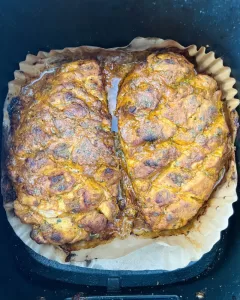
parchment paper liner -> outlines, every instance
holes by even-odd
[[[73,252],[76,255],[72,257],[70,262],[65,262],[66,254],[60,248],[49,245],[40,245],[33,241],[30,237],[31,226],[22,223],[14,214],[12,204],[8,200],[4,194],[4,188],[2,188],[3,195],[5,202],[4,207],[5,207],[8,219],[16,234],[21,238],[23,242],[36,252],[50,259],[63,263],[73,264],[83,267],[111,270],[172,270],[186,266],[191,262],[198,260],[206,253],[211,250],[213,246],[220,238],[221,231],[228,227],[228,218],[233,214],[232,204],[237,200],[236,188],[237,182],[237,177],[235,159],[233,154],[229,169],[225,177],[225,181],[220,184],[209,200],[204,213],[195,220],[189,233],[182,234],[175,236],[166,236],[155,239],[148,239],[138,238],[131,236],[124,240],[116,239],[108,244],[99,246],[95,248]],[[227,103],[227,108],[229,113],[233,131],[232,137],[234,143],[235,139],[237,127],[237,114],[235,110],[239,103],[239,100],[235,98],[237,90],[233,88],[236,79],[230,77],[231,68],[223,66],[222,58],[215,58],[214,52],[206,53],[206,48],[202,47],[198,50],[196,45],[185,47],[174,41],[170,40],[164,40],[157,38],[142,38],[140,37],[133,40],[128,46],[114,49],[121,49],[125,51],[140,51],[151,48],[163,48],[174,47],[187,50],[190,56],[194,57],[197,64],[198,71],[206,73],[215,78],[223,93],[223,98]],[[7,107],[12,98],[19,95],[22,87],[35,78],[38,78],[44,70],[53,64],[63,61],[68,57],[72,59],[80,59],[83,53],[87,51],[97,51],[97,47],[82,46],[75,48],[66,48],[62,50],[53,50],[48,53],[40,51],[36,56],[28,54],[25,61],[19,64],[20,70],[14,72],[15,79],[9,83],[9,89],[4,108],[4,121],[5,133],[9,128],[9,120]]]

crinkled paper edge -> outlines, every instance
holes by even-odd
[[[225,176],[225,180],[219,185],[208,202],[205,212],[195,220],[193,226],[189,232],[175,236],[166,236],[155,239],[144,239],[131,236],[124,240],[116,239],[110,243],[91,249],[76,251],[70,262],[65,262],[66,254],[60,248],[50,245],[40,245],[33,241],[30,237],[31,226],[23,223],[14,215],[12,203],[8,202],[4,204],[8,219],[15,232],[25,244],[39,254],[47,258],[63,263],[71,264],[83,267],[110,270],[172,270],[185,267],[191,262],[199,260],[204,254],[211,250],[215,243],[219,241],[220,237],[221,231],[227,228],[229,218],[233,213],[232,205],[237,199],[236,189],[237,183],[237,176],[235,159],[233,154],[228,172]],[[134,39],[129,45],[125,47],[108,49],[111,50],[116,49],[126,51],[140,51],[152,48],[162,48],[175,47],[183,50],[187,50],[190,56],[194,57],[196,62],[198,71],[206,73],[212,76],[217,82],[223,93],[223,98],[227,103],[227,108],[230,118],[233,131],[232,137],[234,144],[237,128],[237,114],[235,110],[239,103],[239,99],[234,98],[238,91],[233,87],[236,82],[234,78],[230,77],[231,69],[224,66],[222,58],[215,58],[214,52],[206,52],[206,47],[201,47],[199,50],[196,45],[184,47],[175,41],[171,40],[164,40],[157,38],[143,38],[139,37]],[[5,132],[9,130],[9,119],[7,107],[12,98],[19,95],[22,87],[35,78],[38,78],[44,70],[52,64],[63,61],[66,57],[77,58],[81,57],[81,53],[88,51],[96,51],[97,47],[82,46],[75,48],[66,48],[62,50],[53,50],[48,53],[40,51],[36,56],[28,54],[25,61],[19,64],[20,69],[14,72],[15,79],[9,83],[9,89],[4,108],[4,121],[3,123]]]

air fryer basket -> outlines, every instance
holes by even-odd
[[[107,47],[123,46],[127,44],[136,36],[151,36],[174,39],[185,45],[193,44],[202,45],[209,45],[209,51],[213,50],[218,57],[223,57],[224,63],[232,68],[232,76],[237,79],[236,87],[239,88],[240,72],[240,2],[236,0],[231,1],[203,0],[158,0],[154,1],[142,0],[80,0],[65,1],[61,0],[37,1],[26,0],[22,1],[3,0],[0,5],[0,28],[2,44],[0,48],[1,70],[0,74],[1,96],[4,100],[7,92],[7,82],[11,80],[13,70],[17,69],[17,62],[22,61],[28,52],[36,54],[39,50],[48,51],[52,49],[59,49],[69,46],[90,45]],[[4,228],[1,239],[2,268],[4,275],[1,285],[5,287],[3,299],[14,299],[18,297],[30,299],[45,295],[47,299],[61,299],[72,296],[79,290],[84,290],[87,296],[93,294],[96,287],[106,287],[102,289],[97,289],[97,293],[105,294],[107,289],[111,292],[116,291],[124,293],[150,293],[181,295],[185,298],[194,299],[196,292],[203,290],[208,295],[207,299],[236,299],[240,292],[240,279],[237,271],[240,267],[240,245],[239,241],[240,215],[240,206],[238,202],[234,205],[235,215],[231,218],[229,227],[218,244],[199,261],[183,269],[172,272],[157,271],[125,272],[117,272],[83,269],[70,266],[64,266],[44,258],[36,254],[28,248],[17,238],[8,224],[3,209],[1,209],[0,228]],[[237,166],[240,160],[240,134],[236,141]],[[36,284],[29,279],[34,278],[34,274],[40,275]],[[85,289],[79,285],[91,285],[92,289]],[[55,280],[67,282],[59,285]],[[131,291],[128,287],[139,287]],[[15,265],[21,269],[20,273]],[[73,283],[78,286],[67,285]],[[148,288],[155,285],[154,289]],[[164,286],[171,283],[169,287]]]

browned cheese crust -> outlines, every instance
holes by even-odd
[[[115,154],[113,134],[110,129],[110,117],[107,107],[106,95],[103,85],[99,64],[93,60],[75,62],[64,65],[49,77],[41,87],[34,90],[34,94],[30,102],[24,101],[24,94],[21,98],[21,114],[13,132],[8,169],[17,194],[17,199],[14,203],[15,212],[22,222],[33,225],[32,238],[39,243],[47,243],[59,245],[75,243],[81,241],[104,240],[112,238],[118,229],[115,221],[119,212],[117,197],[120,176],[118,159]]]
[[[120,88],[117,111],[119,118],[119,130],[122,147],[126,163],[126,169],[132,183],[137,201],[139,212],[152,231],[159,231],[180,228],[195,216],[204,203],[210,196],[224,171],[227,159],[231,150],[231,142],[228,125],[225,120],[221,98],[221,92],[218,88],[215,80],[209,76],[196,73],[192,64],[183,56],[171,52],[162,54],[153,54],[147,57],[147,62],[137,66],[123,80]]]

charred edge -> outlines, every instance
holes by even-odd
[[[20,117],[22,106],[21,100],[19,96],[17,97],[13,97],[10,102],[8,106],[7,107],[7,111],[9,116],[10,122],[10,129],[12,133],[18,124],[20,120]]]
[[[72,253],[68,253],[68,254],[65,259],[65,262],[69,262],[73,259],[72,258],[76,256],[76,254]]]
[[[8,175],[4,175],[3,177],[2,175],[1,188],[1,189],[3,197],[4,202],[6,203],[15,201],[17,199],[17,195],[11,180],[10,179]]]

